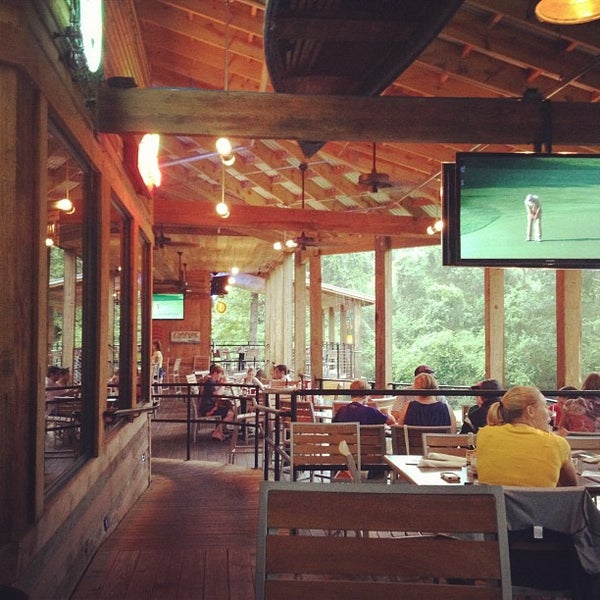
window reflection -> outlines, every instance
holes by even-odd
[[[109,376],[107,388],[107,408],[110,409],[127,406],[123,401],[126,376],[126,372],[121,373],[121,365],[125,364],[123,353],[127,340],[121,335],[126,331],[122,321],[127,312],[127,298],[125,280],[128,272],[126,255],[124,251],[127,246],[125,239],[127,232],[125,213],[117,201],[113,200],[111,207],[109,257],[110,280],[109,285],[108,312]]]
[[[83,291],[85,268],[83,262],[83,221],[85,206],[85,187],[87,173],[85,167],[58,132],[51,125],[48,136],[47,161],[47,186],[46,195],[48,206],[47,235],[45,242],[48,252],[47,360],[45,407],[45,484],[46,490],[69,471],[84,453],[82,429],[86,421],[84,417],[85,405],[81,392],[82,379]]]

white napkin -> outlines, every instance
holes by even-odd
[[[466,459],[462,457],[439,453],[430,453],[425,459],[425,457],[420,460],[418,465],[419,467],[442,468],[460,468],[466,466]]]

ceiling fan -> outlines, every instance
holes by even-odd
[[[174,288],[181,292],[188,292],[192,291],[188,288],[187,277],[187,263],[183,263],[183,251],[177,251],[178,257],[178,275],[177,279],[164,279],[154,282],[154,286],[167,286],[171,288]]]
[[[167,246],[193,247],[197,245],[191,242],[177,241],[168,236],[164,232],[164,227],[165,226],[161,225],[158,234],[155,230],[155,240],[154,249],[163,249]]]
[[[376,143],[373,141],[372,148],[372,169],[370,173],[365,173],[360,175],[358,181],[359,185],[370,187],[373,193],[377,193],[382,188],[388,188],[392,187],[392,183],[388,174],[376,171]]]
[[[304,251],[309,247],[316,247],[320,244],[317,238],[307,235],[303,230],[300,235],[291,239],[295,245],[288,245],[293,251],[300,250]],[[305,208],[305,174],[308,166],[306,162],[302,162],[299,166],[301,173],[301,207],[303,211]]]

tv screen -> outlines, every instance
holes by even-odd
[[[443,236],[444,259],[446,264],[469,266],[575,268],[600,268],[600,220],[595,213],[600,201],[600,154],[588,155],[469,153],[457,153],[455,169],[448,166],[443,196],[446,225]]]
[[[184,319],[184,293],[153,293],[152,302],[152,319],[159,320],[180,320]]]

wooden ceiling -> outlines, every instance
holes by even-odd
[[[222,195],[223,170],[214,146],[219,126],[213,135],[199,134],[203,117],[218,123],[218,118],[201,104],[192,118],[178,113],[174,100],[169,116],[155,111],[157,120],[170,118],[173,133],[161,137],[160,159],[163,181],[154,198],[156,231],[162,230],[171,241],[154,253],[157,280],[177,277],[177,251],[183,251],[188,270],[229,271],[233,265],[248,273],[265,274],[280,262],[282,254],[272,249],[272,242],[304,233],[316,239],[322,254],[374,249],[375,235],[390,235],[394,248],[439,243],[439,238],[426,235],[426,227],[440,216],[440,173],[442,163],[454,161],[456,151],[531,151],[533,147],[513,131],[503,132],[500,126],[494,140],[515,140],[519,143],[491,143],[491,138],[477,137],[468,110],[430,113],[443,141],[435,141],[435,130],[428,136],[384,135],[386,114],[358,113],[356,130],[336,136],[307,158],[296,140],[309,138],[255,137],[262,125],[269,131],[265,112],[238,113],[233,142],[237,162],[225,169],[224,191],[232,216],[224,221],[213,212]],[[466,0],[439,33],[382,94],[389,97],[503,99],[520,99],[533,87],[542,99],[557,103],[597,103],[600,99],[600,22],[562,28],[538,22],[533,14],[534,0]],[[226,101],[238,92],[263,93],[266,107],[274,92],[265,63],[263,43],[265,3],[255,0],[126,0],[106,3],[104,77],[133,77],[139,89],[168,88],[173,99],[178,89],[223,92],[224,130]],[[392,187],[375,190],[359,183],[359,178],[373,171],[373,140],[377,140],[376,171],[387,175]],[[587,142],[553,143],[553,151],[600,152],[600,136],[582,136]],[[303,98],[297,114],[287,115],[286,126],[293,122],[308,131],[310,98]],[[300,163],[307,162],[303,208]],[[446,126],[454,129],[454,137],[441,135]],[[410,115],[404,120],[408,131],[415,125]],[[581,127],[597,131],[597,123],[583,123]],[[348,102],[348,110],[357,111],[357,103]],[[402,131],[390,117],[390,128]],[[415,121],[427,113],[415,113]],[[373,138],[368,134],[372,122]]]

